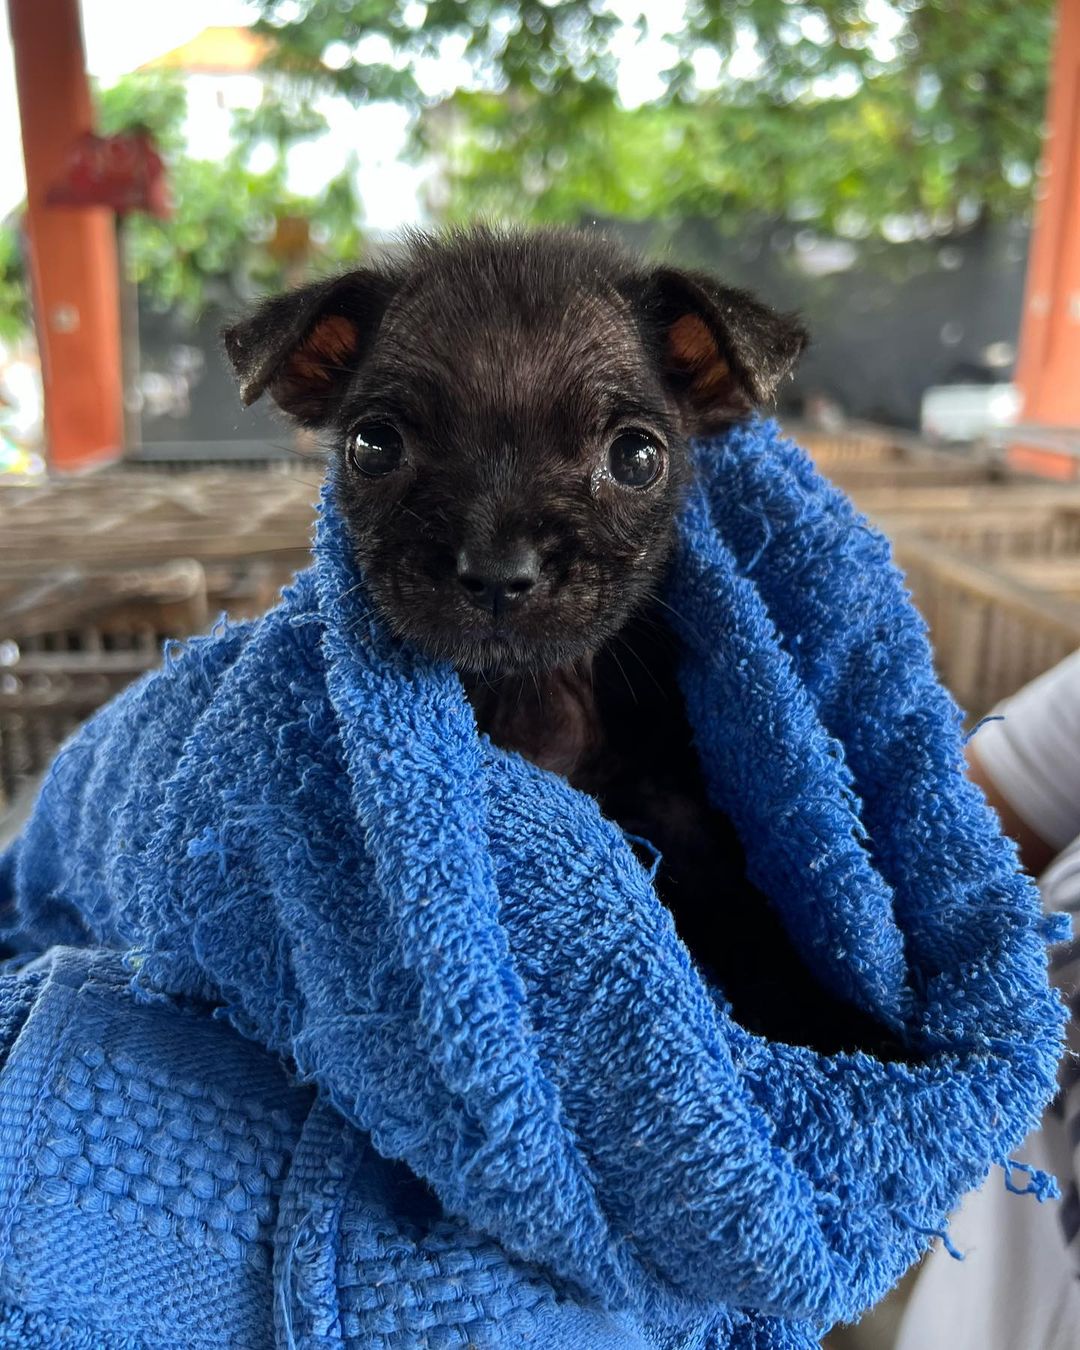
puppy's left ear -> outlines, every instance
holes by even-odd
[[[791,371],[808,340],[808,334],[797,315],[777,312],[747,292],[722,285],[706,274],[660,267],[650,275],[645,289],[643,309],[657,345],[665,378],[696,432],[706,432],[772,400],[781,379]]]
[[[246,407],[267,391],[281,409],[303,424],[315,427],[329,422],[347,384],[373,342],[386,309],[398,287],[400,281],[389,271],[366,268],[309,284],[263,301],[248,317],[222,331],[222,338]]]

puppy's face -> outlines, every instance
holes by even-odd
[[[445,239],[417,239],[399,260],[277,298],[225,335],[247,402],[267,387],[279,405],[303,422],[324,429],[339,457],[338,496],[370,594],[395,633],[466,671],[535,671],[576,662],[616,633],[659,581],[671,538],[679,493],[688,473],[687,440],[743,414],[789,369],[804,342],[802,329],[742,294],[669,270],[648,270],[605,241],[573,234],[510,235],[475,232]]]

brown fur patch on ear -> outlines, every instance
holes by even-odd
[[[668,352],[677,364],[691,368],[702,367],[716,360],[719,356],[719,350],[715,339],[702,319],[695,314],[686,314],[673,323],[668,332]]]
[[[702,408],[716,409],[727,404],[733,409],[747,407],[728,363],[721,353],[718,343],[704,320],[695,314],[685,314],[671,324],[667,332],[667,357],[673,369],[687,380],[687,390],[695,404]]]
[[[342,315],[331,314],[320,319],[301,343],[289,356],[283,373],[287,378],[300,382],[315,382],[330,383],[345,363],[358,350],[360,334],[358,326],[350,319]]]
[[[326,409],[343,387],[350,363],[359,351],[361,339],[360,328],[353,320],[343,315],[329,314],[320,318],[305,337],[288,355],[269,387],[271,394],[279,405],[301,419],[322,420]]]

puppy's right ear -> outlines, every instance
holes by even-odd
[[[371,345],[398,283],[390,273],[362,268],[342,276],[310,284],[263,301],[249,317],[223,330],[222,338],[246,407],[258,399],[265,390],[286,413],[308,426],[319,426],[329,421],[353,373]]]
[[[782,378],[790,372],[809,339],[798,315],[779,313],[747,292],[729,287],[706,274],[661,267],[652,272],[636,299],[647,324],[658,339],[659,357],[665,380],[681,406],[694,434],[708,434],[772,399]]]

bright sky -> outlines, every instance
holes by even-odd
[[[367,223],[376,229],[391,230],[416,219],[421,171],[398,161],[406,130],[402,109],[384,106],[353,109],[338,100],[336,108],[323,108],[331,120],[331,134],[319,142],[306,144],[297,160],[293,186],[300,192],[314,191],[340,170],[342,157],[354,148],[359,156]],[[146,61],[188,41],[208,25],[248,24],[255,18],[255,7],[242,0],[186,0],[175,6],[147,0],[81,0],[88,72],[108,83]],[[21,202],[25,192],[21,145],[17,131],[19,124],[6,0],[0,0],[0,191],[0,218]],[[200,128],[190,127],[195,141]]]

